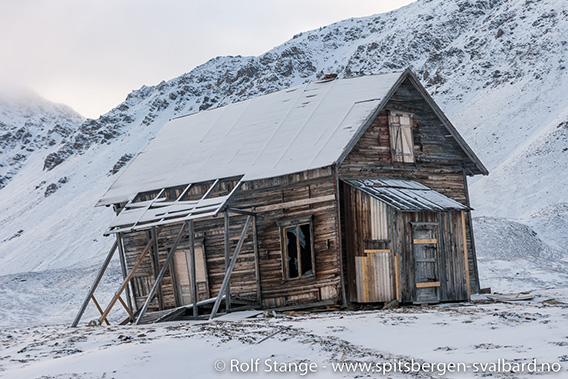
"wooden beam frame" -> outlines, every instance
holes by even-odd
[[[252,215],[252,231],[253,245],[255,268],[256,290],[258,304],[262,306],[262,295],[260,267],[260,261],[258,245],[257,226],[257,222],[256,215]]]
[[[427,288],[436,287],[440,287],[441,283],[439,282],[425,282],[421,283],[416,283],[416,288]]]
[[[136,320],[135,325],[139,325],[143,316],[146,312],[149,305],[152,300],[163,277],[176,250],[185,229],[186,223],[183,223],[177,236],[175,241],[171,248],[161,269],[150,292],[147,297],[146,301],[141,309],[137,319]]]
[[[123,291],[126,287],[130,281],[141,264],[141,263],[151,249],[153,242],[151,239],[147,244],[142,253],[140,258],[136,264],[128,275],[124,280],[119,289],[115,294],[111,300],[109,304],[101,316],[98,323],[100,325],[102,324],[108,315]]]
[[[160,266],[159,255],[158,244],[158,240],[156,236],[156,231],[155,233],[156,228],[154,225],[150,230],[150,234],[153,241],[151,252],[152,262],[153,262],[152,266],[154,274],[154,279],[156,279],[158,274],[158,270]],[[157,292],[158,300],[159,310],[163,310],[164,306],[163,295],[161,283],[158,286]]]
[[[224,213],[224,264],[225,272],[227,272],[229,266],[230,260],[230,237],[229,232],[230,224],[229,215],[226,210]],[[230,285],[230,281],[227,285],[226,293],[225,306],[226,312],[229,312],[231,306]]]
[[[91,298],[97,309],[102,316],[103,312],[103,311],[99,303],[96,299],[94,295],[95,294],[91,295]],[[111,326],[110,325],[109,321],[105,319],[105,322],[107,326]]]
[[[336,211],[336,218],[335,222],[336,234],[336,242],[338,265],[340,277],[340,291],[342,303],[343,307],[347,307],[348,303],[346,290],[345,279],[343,256],[342,230],[341,223],[341,204],[340,183],[338,173],[338,167],[339,166],[335,165],[332,167],[334,179],[333,183],[334,187],[334,196]]]
[[[226,272],[218,295],[216,300],[211,314],[209,318],[211,320],[215,317],[220,305],[223,295],[227,289],[233,269],[247,234],[247,230],[251,222],[252,216],[248,216],[247,218],[240,237],[234,252],[230,263],[228,268]]]
[[[335,201],[335,195],[327,195],[319,197],[299,200],[281,203],[264,206],[252,208],[255,213],[265,212],[287,208],[297,207],[302,206],[309,205],[317,203],[331,201]]]
[[[123,280],[127,277],[127,268],[125,255],[122,237],[122,233],[117,233],[116,236],[119,252],[120,261]],[[129,310],[132,312],[134,311],[132,306],[133,302],[131,283],[129,282],[126,289],[127,293],[127,302]]]
[[[70,327],[77,327],[77,326],[85,311],[87,306],[100,282],[100,281],[110,262],[117,248],[118,244],[116,239],[105,259],[102,266],[89,290],[87,295],[82,304],[80,309]]]
[[[197,287],[196,272],[195,248],[194,233],[194,229],[193,220],[189,220],[187,223],[189,239],[189,247],[191,267],[191,274],[192,296],[192,303],[197,304],[199,300],[198,299]],[[193,315],[196,316],[198,315],[198,307],[194,305],[193,310]]]
[[[465,212],[461,210],[461,216],[462,234],[464,251],[465,267],[466,284],[467,288],[467,295],[469,301],[471,298],[470,275],[469,277],[469,263],[467,243],[466,233]]]

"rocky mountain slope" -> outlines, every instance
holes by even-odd
[[[28,157],[33,153],[46,154],[57,149],[60,145],[64,145],[67,140],[76,131],[79,124],[83,122],[84,118],[67,106],[50,102],[42,98],[29,90],[4,86],[0,86],[0,152],[0,188],[4,187],[19,171],[24,165]]]
[[[101,235],[113,217],[112,209],[92,208],[123,166],[140,151],[170,117],[222,105],[317,79],[328,72],[349,76],[388,72],[411,66],[491,172],[490,176],[473,179],[471,187],[473,205],[478,216],[491,216],[492,226],[497,218],[507,218],[526,225],[533,246],[560,249],[568,243],[567,176],[568,72],[565,61],[568,57],[568,4],[562,0],[420,0],[396,11],[358,19],[351,19],[299,34],[283,44],[257,57],[217,57],[177,78],[152,86],[145,86],[129,94],[124,102],[96,120],[87,120],[75,128],[69,126],[73,133],[56,140],[55,145],[32,154],[19,166],[19,171],[0,191],[0,275],[69,267],[83,267],[99,262],[113,241]],[[503,231],[509,230],[509,221],[502,221]],[[2,150],[2,160],[10,155]]]

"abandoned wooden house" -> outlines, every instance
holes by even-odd
[[[417,304],[468,300],[479,284],[466,177],[488,172],[409,69],[403,72],[343,79],[326,79],[170,120],[100,199],[98,205],[113,206],[117,216],[105,234],[115,236],[115,242],[73,325],[78,323],[88,302],[93,299],[100,311],[102,323],[115,303],[122,302],[134,322],[171,319],[179,314],[216,316],[222,303],[227,311],[245,303],[267,308],[287,308],[331,304],[400,302]],[[125,280],[106,309],[100,308],[93,293],[115,250],[119,252]]]

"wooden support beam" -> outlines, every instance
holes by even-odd
[[[437,244],[437,239],[413,239],[413,244]]]
[[[274,204],[266,206],[256,207],[253,209],[255,213],[265,212],[287,208],[291,208],[296,207],[308,205],[322,202],[333,201],[335,200],[335,195],[325,195],[327,196],[322,196],[314,198],[311,198],[293,201],[282,203]]]
[[[117,248],[117,241],[115,241],[103,263],[103,264],[89,290],[87,295],[84,300],[78,313],[72,323],[71,327],[76,327],[80,321],[81,317],[83,316],[84,312],[96,289],[102,277],[108,266],[113,255]]]
[[[389,249],[364,249],[364,253],[368,254],[377,253],[389,253],[392,251]]]
[[[416,288],[425,288],[436,287],[440,287],[440,282],[426,282],[424,283],[416,283]]]
[[[176,250],[185,229],[186,223],[183,223],[177,236],[156,279],[154,284],[142,308],[141,309],[137,319],[134,325],[139,325],[143,316],[146,312],[149,305],[152,300],[163,277],[167,268],[169,265]]]
[[[345,279],[344,265],[343,256],[342,236],[341,217],[341,205],[340,184],[339,177],[337,171],[338,167],[335,164],[332,168],[334,177],[334,183],[333,181],[334,189],[334,196],[336,211],[335,227],[336,231],[336,246],[337,252],[338,266],[340,277],[340,284],[341,298],[343,307],[347,307],[348,303],[346,290]]]
[[[250,215],[252,216],[256,214],[256,213],[248,211],[238,209],[234,208],[229,208],[228,211],[232,213],[235,213],[241,215],[246,215],[246,216]]]
[[[465,211],[461,211],[461,217],[462,233],[464,253],[465,265],[465,271],[467,291],[467,295],[468,299],[471,299],[471,294],[469,270],[469,263],[467,243],[466,234]]]
[[[96,307],[101,315],[103,314],[103,311],[99,303],[96,299],[94,295],[92,295],[91,298]],[[108,325],[110,325],[109,321],[105,319],[105,323]]]
[[[230,260],[230,250],[229,219],[229,215],[226,210],[224,213],[224,257],[225,259],[224,264],[225,272],[227,272],[229,266]],[[231,304],[230,287],[230,283],[228,283],[226,293],[225,306],[226,312],[229,312]]]
[[[258,245],[257,226],[256,219],[256,215],[252,215],[252,229],[253,247],[255,263],[255,271],[256,287],[257,301],[259,305],[262,305],[262,293],[260,271],[260,261]]]
[[[479,293],[480,289],[480,282],[475,241],[473,229],[472,213],[471,211],[467,213],[467,222],[469,226],[469,230],[470,244],[473,268],[474,273],[473,278],[474,282],[473,291],[475,293]],[[464,191],[466,198],[466,206],[471,208],[469,193],[467,176],[464,169],[463,175],[464,185]]]
[[[399,256],[398,254],[394,256],[395,276],[395,284],[396,298],[399,303],[401,301],[400,288],[400,279],[399,260]]]
[[[241,248],[246,237],[247,231],[251,221],[252,216],[248,216],[247,218],[240,237],[234,252],[230,263],[228,268],[226,272],[218,295],[211,314],[209,319],[212,320],[215,316],[219,308],[221,300],[223,296],[226,292],[230,280],[231,274],[235,265]]]
[[[99,320],[99,325],[101,325],[108,315],[118,299],[121,294],[128,284],[141,264],[141,263],[151,249],[153,242],[151,239],[147,244],[142,253],[140,258],[129,274],[124,280],[119,289],[115,294]]]
[[[116,235],[119,252],[120,261],[123,280],[127,277],[127,271],[125,255],[124,250],[122,237],[122,233],[117,233]],[[132,305],[132,292],[131,283],[129,282],[126,289],[127,301],[128,306],[130,310],[134,311]]]
[[[193,220],[187,221],[189,240],[189,245],[191,268],[191,275],[192,297],[192,303],[197,305],[198,301],[197,285],[196,274],[196,263],[195,254],[194,231]],[[194,305],[193,310],[193,315],[196,316],[198,315],[198,307]]]
[[[159,256],[158,243],[158,239],[155,231],[157,227],[153,226],[150,231],[152,238],[153,242],[152,251],[152,261],[154,262],[153,266],[154,274],[154,278],[156,279],[158,274],[158,270],[160,266]],[[158,286],[157,294],[159,310],[164,310],[164,304],[162,288],[161,282]]]
[[[135,319],[135,318],[131,310],[127,305],[122,298],[120,295],[118,299],[123,306],[127,312],[129,316],[134,323]]]

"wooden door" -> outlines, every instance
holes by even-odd
[[[435,223],[412,223],[413,249],[415,268],[415,294],[414,303],[437,303],[440,299],[439,286],[440,288],[440,282],[438,270],[439,264],[439,259],[437,233],[438,225]]]
[[[178,306],[191,304],[193,303],[191,273],[191,260],[189,250],[177,250],[174,255],[174,264],[177,286],[176,290],[178,297]],[[196,274],[197,288],[198,295],[196,300],[198,301],[204,300],[209,298],[209,289],[206,262],[203,245],[197,245],[196,243],[195,248]]]

